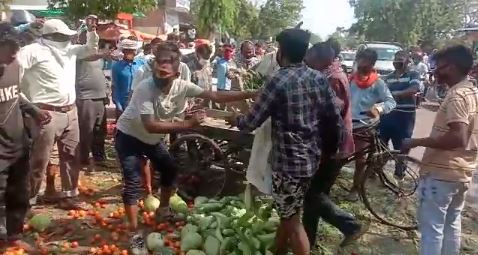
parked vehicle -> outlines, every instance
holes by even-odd
[[[399,44],[388,42],[365,42],[357,47],[357,52],[361,51],[368,48],[375,50],[378,54],[378,58],[375,67],[378,73],[382,76],[388,75],[394,71],[393,62],[396,52],[397,52],[403,49]],[[355,69],[355,63],[354,66]]]
[[[341,61],[342,67],[343,67],[345,72],[349,74],[352,73],[355,59],[356,53],[355,51],[345,51],[341,52],[339,57]]]

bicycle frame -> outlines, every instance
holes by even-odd
[[[392,155],[391,151],[388,146],[383,143],[375,126],[373,125],[360,133],[356,133],[353,135],[367,141],[369,145],[363,149],[357,152],[355,152],[346,158],[341,160],[341,165],[343,166],[357,160],[360,157],[366,156],[366,159],[364,175],[362,178],[366,178],[367,172],[372,171],[379,176],[380,180],[384,185],[398,196],[403,195],[403,191],[392,182],[388,178],[384,173],[383,170],[387,157]]]

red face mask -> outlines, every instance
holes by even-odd
[[[231,60],[233,58],[233,54],[234,54],[232,50],[226,50],[224,53],[224,59],[229,60]]]

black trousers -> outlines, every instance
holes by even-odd
[[[331,188],[334,184],[342,166],[337,160],[323,160],[320,165],[319,169],[312,179],[310,187],[305,197],[303,213],[303,224],[312,247],[315,245],[318,226],[320,218],[340,230],[344,235],[348,235],[352,234],[360,228],[360,225],[352,215],[342,210],[330,199],[329,195]]]
[[[8,167],[0,170],[0,220],[4,223],[6,222],[7,238],[13,241],[22,238],[23,226],[26,214],[29,207],[29,176],[30,172],[29,157],[29,153],[25,152],[23,156],[14,163]]]

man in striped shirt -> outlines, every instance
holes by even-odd
[[[393,111],[383,116],[380,123],[380,133],[382,139],[387,145],[391,139],[394,149],[400,149],[402,145],[403,140],[407,138],[411,138],[413,133],[416,115],[416,95],[420,90],[420,76],[418,72],[409,70],[408,66],[410,58],[407,52],[400,51],[395,54],[394,66],[396,70],[386,77],[385,81],[395,100],[397,105]],[[403,178],[405,167],[401,165],[397,165],[395,171],[395,176],[398,178]]]

